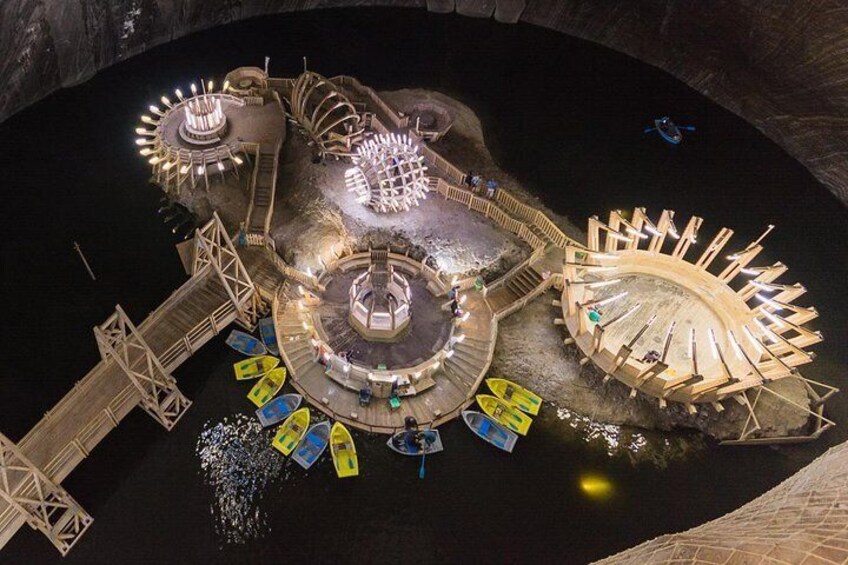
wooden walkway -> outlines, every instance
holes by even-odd
[[[195,274],[135,328],[120,309],[102,325],[95,328],[95,335],[104,359],[74,386],[17,445],[0,434],[0,549],[31,516],[21,512],[22,508],[45,513],[43,524],[32,523],[45,533],[64,555],[84,530],[70,534],[62,530],[73,516],[55,518],[60,512],[48,499],[52,496],[70,498],[59,485],[118,424],[139,404],[169,429],[190,404],[179,391],[170,373],[232,322],[243,317],[246,305],[253,302],[253,288],[244,264],[239,260],[217,216],[194,237],[204,242],[196,249]],[[150,397],[147,379],[156,380],[160,388],[171,386],[159,399],[164,403],[177,399],[173,412],[158,419],[144,399]],[[274,263],[258,255],[248,263],[257,272]],[[75,515],[87,517],[86,528],[91,519],[74,502]]]

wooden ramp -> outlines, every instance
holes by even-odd
[[[0,434],[0,549],[25,522],[43,532],[64,556],[91,523],[91,517],[59,486],[63,480],[137,404],[169,430],[191,404],[177,388],[171,372],[234,320],[248,317],[254,301],[255,289],[248,273],[217,216],[196,234],[192,277],[166,300],[136,328],[119,306],[106,322],[93,329],[102,359],[39,423],[17,444]]]

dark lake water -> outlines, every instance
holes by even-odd
[[[420,87],[438,89],[469,104],[482,118],[487,139],[500,163],[544,199],[547,205],[583,226],[586,216],[639,205],[705,217],[704,235],[727,224],[747,243],[770,222],[777,225],[758,264],[779,259],[791,267],[789,281],[801,280],[810,290],[802,302],[816,305],[822,314],[816,325],[827,337],[806,375],[836,384],[848,361],[846,350],[846,209],[803,168],[748,124],[658,70],[601,47],[538,28],[401,10],[320,11],[249,21],[193,35],[110,68],[83,85],[57,93],[0,125],[0,154],[3,158],[2,276],[0,430],[18,440],[99,358],[91,328],[104,320],[118,302],[138,322],[184,280],[173,237],[156,213],[160,197],[132,143],[138,115],[162,93],[201,76],[219,78],[234,67],[271,60],[272,75],[295,76],[308,55],[310,67],[326,75],[351,74],[377,89]],[[65,563],[318,562],[439,561],[583,563],[670,531],[685,529],[724,513],[766,491],[846,435],[840,426],[815,444],[777,449],[711,447],[664,469],[633,465],[587,446],[580,438],[564,439],[563,424],[548,412],[510,458],[494,452],[456,422],[442,428],[447,451],[429,461],[426,480],[417,479],[418,462],[391,455],[380,437],[356,436],[364,474],[356,481],[338,481],[326,460],[308,475],[295,468],[271,484],[261,505],[271,533],[242,545],[225,545],[213,529],[211,489],[202,482],[194,445],[205,422],[248,411],[244,388],[233,381],[229,366],[236,356],[216,339],[175,373],[181,388],[195,404],[170,435],[138,409],[64,483],[96,521]],[[41,535],[24,528],[0,554],[2,563],[59,563],[59,555]],[[641,133],[654,117],[667,114],[698,127],[678,148]],[[608,478],[614,495],[601,501],[584,496],[578,482],[589,473]],[[99,279],[91,282],[71,246],[74,239],[82,245]],[[847,402],[840,396],[830,404],[830,415],[844,424]]]

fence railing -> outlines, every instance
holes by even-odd
[[[447,198],[461,203],[491,219],[506,230],[516,235],[527,243],[533,250],[542,249],[546,246],[547,242],[538,237],[525,223],[518,220],[508,214],[493,201],[476,195],[468,190],[452,185],[440,178],[436,183],[436,191]]]
[[[401,129],[407,127],[409,120],[408,116],[401,117],[395,110],[379,97],[379,95],[373,89],[362,84],[359,80],[354,77],[344,75],[340,75],[329,79],[334,83],[340,86],[348,88],[369,99],[374,105],[378,107],[385,116],[391,121],[394,128]]]

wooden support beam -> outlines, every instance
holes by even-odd
[[[0,498],[22,515],[31,527],[42,532],[64,557],[70,551],[93,521],[92,517],[59,485],[52,481],[24,455],[17,445],[4,435],[0,433]]]
[[[172,375],[168,373],[120,306],[118,305],[115,313],[102,324],[93,328],[102,359],[106,362],[113,360],[127,376],[140,394],[142,408],[168,430],[172,429],[191,404],[176,386],[176,382]]]
[[[716,257],[720,254],[722,250],[727,243],[734,232],[728,228],[722,228],[696,262],[695,266],[703,270],[707,270]]]
[[[702,218],[693,215],[688,222],[686,227],[680,237],[671,255],[677,259],[684,259],[686,253],[691,245],[697,241],[698,230],[703,222]]]

